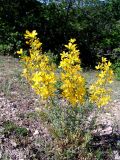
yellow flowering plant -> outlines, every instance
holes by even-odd
[[[113,72],[111,68],[111,63],[106,58],[102,57],[102,62],[95,67],[99,72],[97,76],[97,80],[93,83],[87,89],[86,85],[86,81],[83,75],[81,66],[80,53],[77,47],[75,39],[70,39],[68,43],[65,47],[67,51],[63,51],[60,55],[61,55],[61,60],[58,69],[56,66],[45,53],[42,52],[42,44],[37,36],[37,32],[35,30],[31,32],[27,31],[24,35],[26,40],[26,44],[30,45],[29,55],[24,54],[23,49],[21,49],[17,52],[20,56],[23,63],[23,75],[27,80],[34,90],[36,94],[38,94],[42,99],[49,100],[48,102],[52,101],[52,107],[45,107],[37,111],[42,116],[46,118],[49,125],[49,129],[54,137],[55,153],[57,152],[57,159],[74,159],[74,157],[81,158],[81,155],[85,153],[87,148],[87,144],[90,142],[91,136],[85,128],[85,123],[91,111],[91,103],[95,103],[99,107],[105,106],[110,100],[110,94],[111,92],[107,85],[113,82]],[[55,104],[54,98],[58,98],[60,102],[60,98],[64,99],[68,102],[61,105],[58,101]],[[59,88],[61,92],[57,92],[57,86],[56,88],[57,83],[61,83],[60,84]],[[86,101],[90,103],[87,105]],[[63,105],[65,107],[60,107]]]
[[[111,62],[106,59],[107,58],[102,57],[102,62],[98,64],[95,68],[98,70],[100,70],[100,72],[97,76],[97,80],[89,87],[90,97],[90,102],[95,103],[96,103],[98,107],[105,106],[110,100],[111,99],[110,96],[111,89],[107,87],[107,85],[112,83],[113,81],[114,76],[113,71],[110,67],[111,66]]]
[[[37,94],[41,96],[44,100],[55,95],[56,88],[55,87],[57,80],[63,82],[60,84],[62,84],[60,88],[62,92],[62,97],[66,99],[68,102],[72,104],[72,106],[76,106],[79,104],[83,105],[85,101],[86,92],[85,80],[81,72],[82,71],[80,57],[79,59],[80,53],[78,49],[77,50],[77,46],[75,43],[76,39],[70,39],[68,44],[64,46],[66,47],[68,51],[63,51],[61,54],[61,59],[59,67],[61,69],[60,72],[59,79],[57,79],[57,77],[55,73],[56,71],[56,66],[50,60],[48,56],[42,53],[42,44],[37,37],[37,33],[34,29],[32,32],[29,32],[28,29],[24,35],[26,40],[26,45],[27,43],[30,47],[29,52],[29,56],[23,54],[23,48],[16,52],[21,56],[21,61],[24,62],[23,76],[27,79],[30,84]],[[110,89],[106,89],[107,83],[112,83],[113,76],[113,72],[111,68],[110,69],[111,63],[106,58],[102,57],[102,63],[99,63],[95,68],[101,72],[98,74],[98,78],[96,82],[90,85],[88,92],[90,93],[89,101],[92,103],[96,103],[98,107],[100,107],[106,105],[110,100]]]
[[[26,42],[30,47],[29,52],[29,56],[25,55],[22,54],[23,52],[22,48],[21,50],[16,53],[21,54],[21,55],[21,60],[23,63],[24,64],[23,75],[28,81],[37,94],[41,96],[41,98],[46,99],[54,95],[55,89],[56,78],[54,70],[55,70],[55,66],[54,64],[50,64],[49,59],[45,54],[42,54],[42,48],[41,46],[42,44],[36,36],[37,34],[35,30],[31,32],[27,31],[26,32],[24,36],[25,36]]]
[[[64,46],[68,49],[68,52],[63,51],[61,54],[61,58],[60,67],[62,69],[60,77],[61,77],[62,84],[61,88],[62,92],[62,96],[65,98],[74,106],[78,104],[83,104],[85,100],[86,89],[85,88],[85,80],[83,76],[81,74],[81,69],[82,71],[80,64],[79,53],[80,55],[79,51],[74,43],[77,40],[73,39],[70,39],[69,44]]]

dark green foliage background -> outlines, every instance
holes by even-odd
[[[62,51],[65,43],[67,43],[70,38],[76,38],[78,46],[81,52],[81,58],[84,66],[94,66],[98,58],[104,55],[113,60],[120,58],[120,14],[120,0],[106,0],[102,1],[98,0],[70,0],[54,1],[50,0],[48,4],[46,0],[41,2],[36,0],[1,0],[0,3],[0,52],[4,51],[4,55],[7,51],[10,54],[14,55],[16,50],[21,47],[26,48],[23,44],[24,44],[24,40],[23,35],[26,29],[31,30],[37,30],[41,41],[43,44],[43,50],[45,51],[52,50],[50,51],[58,56],[58,62],[60,59],[59,53]]]

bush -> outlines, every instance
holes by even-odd
[[[0,39],[0,54],[3,55],[15,55],[16,50],[22,45],[22,39],[21,34],[14,30],[16,29],[14,27],[10,27],[7,23],[2,22],[2,20],[0,17],[0,30],[1,34]]]
[[[12,50],[12,46],[10,45],[4,44],[0,44],[0,54],[3,55],[9,55],[11,50]]]
[[[88,128],[87,123],[86,123],[90,114],[94,108],[94,104],[99,107],[105,106],[109,102],[110,98],[110,89],[105,85],[112,83],[113,77],[113,72],[111,68],[110,69],[111,63],[106,58],[102,57],[102,62],[97,65],[96,69],[100,71],[98,74],[98,79],[92,84],[87,88],[85,79],[82,74],[81,62],[79,58],[79,51],[75,43],[76,39],[70,39],[68,44],[65,45],[66,51],[61,52],[61,59],[60,64],[57,69],[56,66],[47,55],[42,53],[41,43],[37,37],[37,33],[35,30],[31,32],[26,31],[25,35],[26,43],[31,46],[29,52],[30,56],[29,57],[23,52],[23,48],[16,52],[21,56],[21,57],[24,67],[23,71],[23,75],[27,80],[34,90],[40,97],[41,99],[45,100],[46,104],[44,108],[38,109],[40,116],[46,123],[47,121],[47,126],[53,138],[54,150],[56,159],[80,159],[81,157],[90,159],[95,156],[91,152],[89,143],[91,139],[91,129],[93,125],[94,118]]]
[[[28,135],[28,130],[24,127],[20,127],[15,124],[11,121],[5,121],[3,124],[4,130],[4,134],[8,135],[13,134],[19,137],[20,136],[22,136],[23,137]]]
[[[113,68],[115,75],[116,79],[119,80],[120,80],[120,60],[119,59],[113,64]]]
[[[90,114],[93,109],[93,106],[89,104],[84,105],[84,107],[78,106],[80,107],[74,108],[71,106],[69,106],[69,109],[64,103],[66,102],[63,102],[63,106],[59,104],[59,101],[55,101],[54,104],[46,106],[46,108],[42,109],[36,108],[36,112],[37,112],[40,118],[44,123],[45,125],[47,121],[47,123],[46,127],[47,127],[49,132],[53,139],[53,149],[54,155],[56,159],[62,159],[60,160],[67,159],[78,159],[82,157],[86,158],[85,157],[89,158],[93,155],[92,154],[89,150],[90,148],[89,144],[91,140],[91,134],[90,130],[86,124],[86,123],[88,120],[87,118]]]

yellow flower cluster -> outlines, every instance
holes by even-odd
[[[73,39],[70,39],[69,44],[64,46],[68,49],[68,52],[63,51],[61,54],[61,59],[60,66],[61,70],[62,68],[61,75],[62,86],[61,86],[63,98],[64,96],[73,106],[80,103],[81,104],[85,103],[84,102],[85,92],[86,94],[85,85],[85,81],[80,72],[81,71],[79,55],[79,50],[77,50],[76,44],[73,43],[77,40]]]
[[[42,54],[42,44],[37,37],[37,33],[34,29],[32,32],[26,31],[25,35],[26,42],[30,47],[29,52],[29,56],[25,55],[22,48],[20,50],[16,52],[21,56],[21,60],[24,64],[23,75],[28,81],[37,94],[41,96],[43,99],[47,99],[52,96],[55,96],[56,91],[56,87],[55,86],[57,81],[56,73],[55,75],[56,69],[55,65],[48,59],[50,58],[44,54]],[[60,79],[59,79],[62,83],[60,88],[62,91],[62,97],[64,98],[74,106],[76,106],[79,104],[83,104],[85,101],[86,91],[85,80],[81,73],[81,65],[80,67],[81,62],[79,56],[80,53],[75,43],[76,39],[70,39],[68,44],[64,46],[66,47],[68,51],[63,51],[61,54],[61,59],[59,69],[60,67],[60,75],[58,74],[60,77]],[[91,85],[90,85],[89,89],[89,93],[90,97],[88,97],[90,102],[93,103],[97,103],[95,104],[99,107],[106,105],[109,102],[110,98],[110,89],[106,87],[108,83],[112,83],[113,79],[113,72],[111,68],[110,70],[111,63],[106,58],[102,57],[102,62],[98,64],[95,69],[100,70],[97,81]]]
[[[41,46],[42,44],[36,36],[37,34],[35,30],[31,32],[27,31],[26,32],[25,36],[24,34],[26,41],[26,43],[30,45],[29,53],[30,55],[31,56],[27,56],[23,54],[22,55],[23,51],[22,49],[16,53],[21,54],[21,59],[24,64],[23,76],[26,77],[26,78],[30,84],[37,94],[41,96],[43,99],[47,99],[52,96],[53,96],[56,89],[55,86],[56,82],[56,78],[54,70],[55,70],[55,65],[51,64],[50,66],[49,58],[44,54],[42,54],[42,50]]]
[[[89,89],[90,93],[90,102],[95,103],[96,103],[98,107],[100,107],[106,105],[110,100],[110,94],[111,90],[110,89],[106,87],[108,83],[109,84],[113,82],[113,71],[114,70],[110,69],[111,64],[109,60],[108,62],[107,59],[103,57],[102,58],[102,62],[97,65],[99,66],[94,67],[98,70],[100,70],[100,73],[98,74],[98,78],[96,82],[91,85]]]

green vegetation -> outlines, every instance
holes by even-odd
[[[114,93],[111,99],[119,99],[120,95],[119,82],[120,84],[120,0],[48,0],[1,0],[0,9],[0,66],[1,74],[0,78],[1,101],[6,101],[2,105],[2,116],[11,112],[21,121],[25,123],[14,122],[13,117],[6,120],[2,119],[2,123],[0,132],[3,136],[1,143],[2,146],[7,142],[6,139],[13,140],[13,148],[23,148],[27,146],[29,153],[27,158],[36,159],[42,159],[45,155],[45,159],[56,159],[60,160],[79,159],[95,160],[112,159],[113,154],[112,145],[114,146],[114,142],[108,142],[107,147],[101,143],[97,149],[95,142],[102,142],[102,139],[98,141],[92,131],[97,130],[97,126],[95,122],[97,116],[103,109],[95,107],[107,106],[106,105],[110,99],[110,90],[106,87],[107,81],[112,84],[113,72],[115,73],[115,83],[111,85]],[[9,57],[5,63],[3,55],[11,55],[20,59],[20,55],[25,68],[21,66],[14,68],[13,61],[10,65]],[[1,159],[9,159],[8,154],[3,151]],[[10,111],[4,112],[4,110],[11,101]],[[16,125],[18,124],[29,125],[29,130],[23,126]],[[86,82],[87,77],[84,80],[84,74],[89,78],[91,73],[91,79]],[[81,68],[90,70],[88,72],[81,72]],[[96,66],[97,72],[91,70]],[[98,79],[94,76],[96,72],[98,73]],[[33,89],[38,96],[33,94]],[[102,63],[98,64],[102,57]],[[19,100],[19,104],[13,103]],[[96,115],[91,118],[92,113]],[[43,127],[40,126],[39,122],[42,123]],[[22,77],[25,76],[28,82]],[[17,107],[22,108],[21,112]],[[36,37],[37,33],[40,39]],[[23,74],[20,73],[23,68]],[[113,65],[111,69],[111,61]],[[30,44],[29,49],[27,44]],[[41,101],[38,102],[39,97]],[[12,112],[12,107],[14,107]],[[34,107],[36,111],[34,112]]]
[[[120,81],[120,60],[118,60],[113,64],[113,68],[115,73],[115,78]]]
[[[24,54],[24,52],[22,48],[17,52],[20,56],[23,66],[23,70],[22,74],[26,79],[35,92],[45,103],[43,107],[35,108],[40,118],[44,123],[47,127],[49,133],[53,139],[51,143],[52,143],[52,148],[49,149],[54,151],[54,155],[55,159],[63,160],[64,159],[75,159],[86,158],[88,159],[101,157],[102,153],[98,152],[96,156],[96,150],[92,148],[92,142],[94,138],[92,134],[92,130],[95,126],[95,122],[96,116],[92,117],[92,118],[88,123],[88,118],[97,107],[100,108],[95,110],[99,112],[101,108],[107,105],[110,100],[110,88],[106,88],[106,85],[113,83],[113,70],[109,67],[112,65],[110,61],[107,60],[107,58],[102,57],[102,61],[95,67],[99,72],[97,80],[91,84],[87,89],[85,81],[86,81],[82,75],[81,61],[79,57],[79,51],[75,42],[75,39],[70,39],[67,45],[65,45],[67,52],[65,49],[61,54],[61,59],[60,64],[57,69],[55,65],[51,60],[49,61],[50,56],[43,54],[41,46],[42,44],[37,37],[37,33],[35,29],[30,33],[27,29],[24,35],[27,44],[30,46],[29,53],[30,56]],[[34,115],[36,114],[30,114],[26,117],[31,118],[29,117],[35,118]],[[59,102],[63,99],[63,103]],[[56,72],[59,70],[59,73]]]
[[[49,3],[44,3],[48,1],[40,2],[36,0],[25,0],[27,1],[21,0],[20,1],[12,0],[9,4],[7,0],[1,0],[0,11],[1,12],[0,17],[0,33],[1,31],[0,44],[1,44],[0,48],[4,48],[3,50],[3,54],[14,54],[18,48],[22,45],[26,49],[28,48],[24,45],[24,41],[22,36],[26,29],[30,30],[37,30],[40,38],[44,45],[43,48],[44,51],[48,51],[50,49],[52,53],[58,56],[57,61],[59,62],[60,57],[59,53],[61,52],[63,44],[67,43],[70,38],[77,38],[77,43],[81,52],[81,57],[83,65],[88,66],[94,66],[99,57],[106,55],[108,58],[113,59],[113,54],[117,59],[120,54],[118,50],[120,43],[120,0],[107,0],[103,1],[97,0],[75,0],[77,1],[70,0],[54,1],[50,0]]]
[[[24,127],[20,127],[16,125],[16,124],[11,121],[5,121],[3,124],[4,130],[4,134],[8,135],[13,134],[16,136],[23,136],[23,137],[28,135],[28,130]]]
[[[76,159],[82,157],[90,158],[95,156],[90,152],[90,146],[89,144],[92,138],[91,135],[90,131],[88,128],[84,128],[87,126],[85,125],[87,118],[86,120],[87,117],[93,109],[93,108],[92,104],[91,106],[86,104],[84,107],[74,108],[69,106],[69,108],[65,106],[63,108],[57,105],[57,104],[52,107],[45,108],[42,110],[37,110],[37,112],[39,115],[41,120],[46,123],[47,121],[47,127],[49,131],[49,132],[53,138],[53,144],[52,146],[54,151],[54,155],[56,158],[57,159],[74,159],[76,156]],[[93,122],[92,121],[90,125],[92,125]]]

